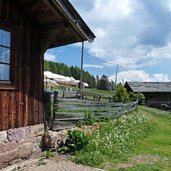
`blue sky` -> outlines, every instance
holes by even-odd
[[[69,0],[73,5],[97,37],[96,38],[93,43],[85,42],[84,65],[84,70],[88,71],[95,76],[98,74],[100,76],[104,74],[115,81],[116,66],[119,65],[118,72],[118,81],[171,81],[171,72],[170,68],[171,62],[171,0],[92,0]],[[45,59],[64,63],[70,66],[72,65],[80,67],[81,59],[81,43],[70,45],[64,47],[49,49],[45,54]]]

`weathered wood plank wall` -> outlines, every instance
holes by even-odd
[[[5,130],[11,128],[15,128],[23,126],[33,125],[42,122],[42,88],[43,84],[42,82],[43,78],[42,70],[43,58],[40,52],[40,30],[39,26],[22,8],[17,2],[16,0],[0,0],[0,28],[8,29],[11,30],[12,39],[11,46],[11,62],[13,87],[0,83],[0,131]]]

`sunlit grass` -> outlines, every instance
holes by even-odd
[[[82,151],[78,152],[75,158],[75,161],[79,163],[91,166],[100,167],[102,168],[105,167],[105,162],[107,161],[117,163],[118,161],[122,161],[127,159],[130,153],[138,144],[139,140],[144,138],[144,137],[148,135],[149,131],[151,128],[151,126],[148,120],[144,117],[142,113],[134,111],[132,113],[122,116],[119,118],[101,123],[100,129],[96,130],[92,135],[92,140]]]
[[[135,153],[140,154],[155,154],[159,155],[164,158],[167,158],[167,162],[163,164],[163,169],[160,170],[165,170],[170,171],[171,169],[171,113],[163,111],[156,109],[149,108],[145,107],[140,107],[139,110],[143,111],[144,114],[150,119],[153,124],[154,129],[152,133],[143,141],[142,141],[140,146],[136,149]]]
[[[139,114],[149,119],[150,126],[147,124],[146,119],[142,126],[136,126],[140,123],[136,123],[135,118],[129,119],[123,124],[121,119],[113,125],[110,123],[107,127],[107,122],[101,130],[100,134],[96,134],[93,144],[81,152],[77,154],[76,161],[87,165],[104,168],[109,171],[121,170],[128,171],[171,171],[171,113],[155,109],[142,106],[138,110],[138,116]],[[130,158],[139,155],[145,156],[147,155],[156,156],[160,157],[158,161],[154,161],[151,163],[134,163],[129,167]],[[128,164],[128,167],[122,168],[117,168],[117,163],[124,163]],[[129,137],[124,137],[128,134],[127,130],[131,131]],[[132,138],[135,138],[135,141],[131,141]],[[106,163],[109,163],[107,167],[106,168]],[[117,139],[117,137],[121,137],[121,139]],[[141,136],[136,136],[141,133]]]

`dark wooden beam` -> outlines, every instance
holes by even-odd
[[[44,37],[44,35],[42,35],[41,46],[41,55],[43,55],[47,49],[48,49],[50,45],[56,37],[58,30],[57,29],[55,30],[51,30],[53,31],[49,32],[48,36],[45,40]]]
[[[42,30],[43,33],[47,32],[51,32],[53,30],[58,30],[62,28],[66,29],[64,28],[68,29],[66,28],[69,27],[67,23],[63,21],[49,25],[43,27]]]
[[[55,15],[56,15],[57,18],[59,18],[59,14],[52,4],[48,1],[47,0],[43,0],[43,1],[53,13]]]

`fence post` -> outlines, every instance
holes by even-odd
[[[52,103],[51,105],[51,93],[49,92],[44,92],[44,107],[45,113],[44,117],[45,131],[47,130],[47,125],[50,125],[51,124],[50,121],[51,123],[51,118],[52,114],[51,107]],[[48,124],[47,123],[48,121]]]
[[[65,96],[65,91],[63,89],[63,99]]]
[[[55,111],[57,111],[58,107],[58,91],[54,91],[54,99],[53,112],[53,120],[55,120]]]

